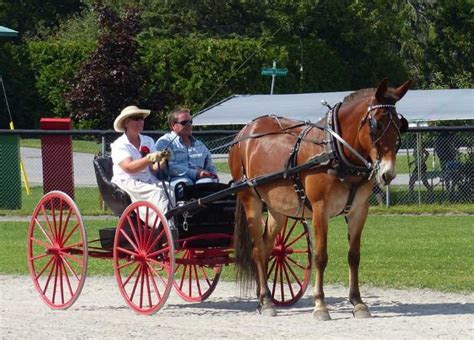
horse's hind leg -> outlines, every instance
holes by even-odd
[[[267,262],[268,258],[264,240],[264,235],[265,231],[262,222],[262,211],[263,205],[260,199],[256,198],[252,195],[240,195],[243,204],[247,218],[248,227],[253,246],[252,249],[252,255],[256,268],[257,291],[259,303],[258,310],[262,315],[271,316],[276,316],[276,308],[271,298],[267,283]]]
[[[348,260],[350,271],[350,277],[349,298],[354,307],[353,312],[354,317],[359,318],[369,318],[371,315],[366,304],[362,301],[359,288],[358,273],[360,258],[360,253],[361,237],[368,211],[368,205],[365,207],[357,210],[357,211],[350,214],[347,219],[348,225],[348,239],[349,245],[348,256]]]

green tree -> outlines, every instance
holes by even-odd
[[[42,33],[48,34],[53,29],[57,27],[61,19],[73,14],[80,12],[84,7],[83,1],[79,0],[44,0],[40,1],[32,0],[16,0],[10,1],[4,0],[0,0],[0,23],[18,31],[20,36],[37,37],[41,38]]]
[[[112,127],[112,123],[115,117],[122,108],[129,105],[141,105],[143,100],[140,91],[144,76],[138,64],[138,44],[135,38],[140,31],[139,12],[136,8],[131,7],[126,10],[123,17],[119,17],[110,7],[97,3],[94,7],[98,14],[100,33],[97,47],[86,62],[82,64],[81,68],[73,80],[68,83],[71,89],[65,96],[71,116],[82,126],[107,129]],[[156,105],[161,105],[164,100],[160,98],[153,101]],[[159,110],[163,107],[159,106],[151,109]]]

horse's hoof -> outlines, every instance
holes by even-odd
[[[313,317],[319,321],[326,321],[331,320],[331,318],[328,311],[326,310],[315,310],[313,313]]]
[[[277,315],[276,308],[273,306],[265,306],[259,305],[257,308],[257,312],[262,315],[265,316],[273,317]]]
[[[372,317],[366,305],[362,303],[360,303],[356,305],[353,310],[353,316],[356,318],[370,318]]]

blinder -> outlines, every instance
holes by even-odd
[[[370,133],[372,140],[376,140],[377,138],[378,131],[380,127],[380,125],[375,117],[371,116],[370,115],[369,122]]]
[[[399,114],[398,115],[401,125],[399,131],[400,129],[400,133],[404,133],[408,131],[408,129],[409,125],[407,120],[403,115]]]
[[[366,118],[368,121],[369,126],[370,136],[374,145],[379,141],[386,132],[392,123],[394,125],[398,135],[397,142],[397,153],[401,145],[401,134],[408,131],[408,122],[406,118],[402,115],[396,112],[395,105],[385,104],[378,104],[380,105],[369,106],[368,109]],[[389,115],[390,119],[388,123],[385,127],[382,126],[371,112],[380,108],[387,109],[383,114],[385,115]],[[400,122],[400,127],[397,126],[393,120],[393,115],[397,115]],[[381,133],[380,130],[384,130]]]

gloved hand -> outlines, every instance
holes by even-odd
[[[172,154],[171,150],[165,150],[161,151],[162,160],[163,159],[168,160],[171,160],[172,156]]]
[[[157,152],[150,153],[145,156],[150,163],[153,163],[161,161],[163,159],[170,159],[171,154],[167,151],[155,151]]]

